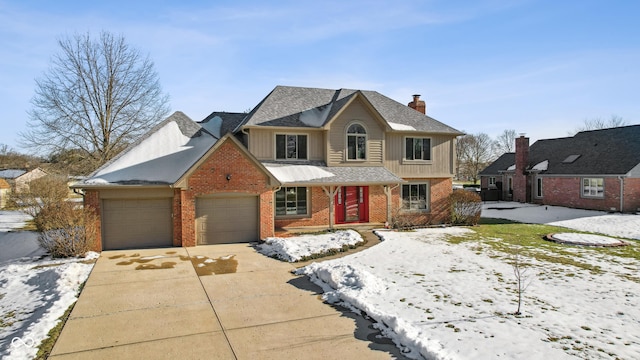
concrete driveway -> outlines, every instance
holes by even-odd
[[[50,359],[138,359],[142,358],[239,359],[376,359],[403,358],[396,347],[387,340],[379,338],[371,323],[359,316],[323,303],[320,298],[320,289],[305,278],[290,274],[294,266],[260,255],[249,244],[232,244],[193,247],[118,251],[105,251],[98,260],[52,352]]]

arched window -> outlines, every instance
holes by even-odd
[[[361,125],[356,123],[349,126],[347,130],[347,160],[366,160],[366,141],[367,137],[365,128]]]

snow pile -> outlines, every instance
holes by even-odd
[[[77,300],[79,286],[86,281],[93,267],[93,263],[83,263],[100,256],[96,253],[88,253],[84,259],[61,259],[54,260],[49,258],[41,260],[33,259],[23,259],[0,267],[0,322],[4,324],[0,329],[0,357],[4,359],[21,359],[34,358],[37,352],[37,347],[47,336],[48,331],[57,324],[59,319],[69,307]]]
[[[617,237],[640,240],[640,216],[628,214],[604,214],[602,215],[558,221],[546,223],[549,225],[564,227],[576,230],[599,233]]]
[[[346,246],[352,246],[364,241],[359,233],[353,230],[347,230],[319,235],[303,235],[286,238],[280,238],[274,237],[268,238],[261,244],[257,245],[257,249],[261,253],[271,257],[276,257],[282,260],[290,262],[299,261],[304,258],[327,253],[334,250],[339,250]]]
[[[313,180],[315,179],[331,177],[336,175],[317,166],[307,165],[293,165],[273,164],[265,163],[264,165],[268,171],[272,173],[275,178],[282,183],[290,183]]]
[[[552,239],[561,243],[574,244],[588,246],[613,246],[624,245],[625,243],[617,239],[605,236],[598,235],[592,234],[570,233],[555,233],[551,235]]]
[[[510,253],[497,250],[487,244],[494,240],[470,241],[454,244],[446,241],[446,237],[472,235],[473,231],[463,228],[420,229],[414,232],[377,231],[385,240],[378,245],[345,257],[313,264],[298,270],[298,274],[305,274],[324,289],[326,301],[339,302],[365,312],[377,322],[383,333],[394,341],[407,357],[415,359],[482,359],[509,358],[546,359],[590,358],[640,358],[640,334],[637,330],[640,308],[638,304],[640,282],[634,270],[640,265],[636,259],[619,257],[614,254],[605,254],[590,248],[572,248],[577,263],[590,264],[593,268],[540,260],[554,257],[554,252],[547,247],[528,248],[523,260],[528,266],[530,285],[523,295],[522,316],[512,315],[517,306],[517,294]],[[533,253],[541,253],[541,257],[526,257]]]

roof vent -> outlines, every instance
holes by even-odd
[[[582,155],[578,155],[574,154],[575,155],[570,155],[562,161],[562,163],[569,164],[574,162]]]

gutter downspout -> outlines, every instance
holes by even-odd
[[[620,213],[623,213],[624,209],[624,176],[618,176],[618,178],[620,182]]]

